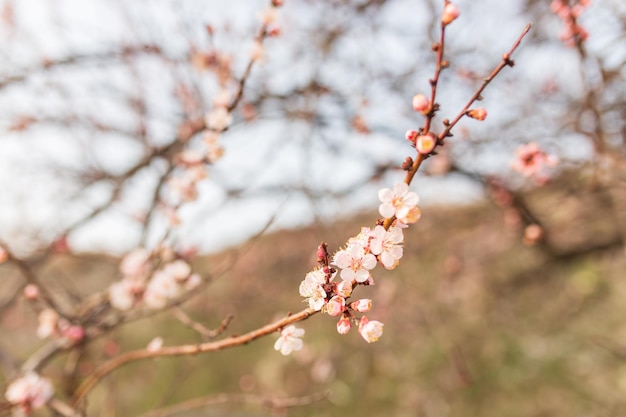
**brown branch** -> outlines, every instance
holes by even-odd
[[[209,352],[217,351],[232,347],[244,345],[252,341],[275,332],[286,326],[306,319],[317,313],[314,309],[307,308],[295,314],[287,316],[281,319],[240,336],[233,336],[219,341],[195,344],[166,347],[156,350],[151,351],[146,349],[131,351],[118,356],[106,362],[95,370],[93,373],[82,382],[73,395],[72,404],[76,404],[86,396],[102,378],[115,370],[128,363],[151,358],[192,355]]]

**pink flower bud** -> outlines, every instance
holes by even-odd
[[[338,321],[337,326],[337,330],[339,334],[346,334],[350,331],[351,327],[351,323],[348,317],[343,317]]]
[[[444,8],[442,16],[442,23],[444,26],[449,24],[457,18],[460,14],[460,12],[458,8],[452,3],[447,3]]]
[[[422,94],[418,94],[413,97],[412,104],[414,110],[419,112],[425,115],[430,111],[430,103],[428,99]]]
[[[36,285],[32,284],[28,284],[24,289],[24,296],[29,300],[34,300],[38,298],[40,293],[39,294],[39,289]]]
[[[84,329],[80,326],[75,325],[71,325],[62,331],[62,336],[66,338],[73,344],[79,343],[84,338],[85,334]]]
[[[469,110],[466,114],[470,117],[477,120],[481,121],[485,120],[487,116],[487,110],[481,107],[475,109]]]
[[[372,300],[370,299],[360,299],[350,304],[350,307],[356,311],[363,313],[370,311],[370,310],[372,306]]]
[[[331,316],[337,316],[343,312],[345,308],[345,299],[340,296],[333,296],[328,302],[325,307],[325,312]]]
[[[435,138],[431,133],[427,135],[422,135],[417,138],[416,143],[416,148],[418,152],[425,155],[429,154],[433,151],[436,146],[437,142]]]
[[[280,36],[281,32],[281,31],[280,27],[276,26],[269,28],[267,32],[269,37],[276,37]]]
[[[376,321],[369,321],[364,315],[359,322],[359,332],[363,338],[366,342],[371,343],[377,341],[383,333],[383,323]]]
[[[405,138],[415,146],[416,140],[419,134],[417,131],[413,130],[408,130],[405,134]]]

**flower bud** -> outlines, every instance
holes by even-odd
[[[28,284],[24,289],[24,296],[29,300],[34,300],[38,298],[40,294],[39,289],[36,285],[32,284]]]
[[[338,321],[337,326],[337,330],[339,334],[346,334],[350,331],[351,327],[351,324],[350,319],[344,316]]]
[[[337,316],[343,312],[345,308],[345,299],[340,296],[333,296],[328,302],[325,306],[325,312],[331,316]]]
[[[442,23],[444,26],[449,24],[457,18],[460,14],[460,12],[458,8],[452,3],[447,3],[444,8],[442,16]]]
[[[363,313],[370,311],[370,310],[372,306],[372,300],[370,299],[360,299],[356,301],[355,301],[350,304],[350,307],[354,310]]]
[[[429,154],[433,151],[436,146],[437,142],[435,137],[431,133],[426,135],[421,135],[417,137],[416,142],[416,148],[418,152],[425,155]]]
[[[352,283],[349,281],[342,281],[338,283],[335,291],[338,295],[343,297],[346,298],[350,296],[352,292]]]
[[[470,117],[477,120],[481,121],[485,120],[487,116],[487,110],[481,107],[475,109],[469,110],[466,114]]]
[[[405,138],[415,146],[416,140],[419,134],[417,131],[413,130],[408,130],[405,134]]]
[[[383,323],[376,321],[369,321],[364,315],[359,322],[359,332],[363,338],[366,342],[371,343],[377,341],[383,333]]]
[[[429,112],[431,107],[430,104],[429,100],[422,94],[418,94],[413,97],[412,104],[414,110],[419,112],[425,115]]]

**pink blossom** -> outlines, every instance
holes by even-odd
[[[542,150],[537,143],[531,142],[525,145],[521,145],[516,151],[516,158],[512,163],[512,169],[517,171],[528,177],[533,176],[539,179],[544,178],[546,169],[550,167],[554,167],[558,162],[557,158],[549,155]]]
[[[325,307],[325,312],[331,316],[337,316],[343,312],[345,308],[345,299],[340,296],[333,296],[328,302]]]
[[[350,319],[344,316],[338,321],[337,326],[337,330],[339,334],[346,334],[350,331],[351,327],[351,324]]]
[[[163,270],[160,270],[155,273],[148,284],[143,299],[147,307],[154,309],[159,309],[165,307],[168,301],[175,298],[179,295],[181,289],[179,284],[176,280],[175,276],[170,274]]]
[[[351,295],[352,291],[352,283],[349,281],[342,281],[338,283],[335,289],[335,293],[345,298],[349,297]]]
[[[109,303],[116,309],[125,311],[131,309],[135,303],[137,295],[143,291],[143,286],[139,281],[131,279],[125,278],[120,281],[113,283],[109,288]]]
[[[351,281],[355,280],[360,283],[365,282],[369,279],[370,275],[369,270],[373,269],[376,265],[376,258],[370,253],[366,253],[365,248],[358,244],[352,244],[345,249],[337,252],[334,257],[334,264],[342,269],[340,275],[343,280],[352,282]]]
[[[400,182],[395,185],[392,190],[388,188],[381,189],[378,194],[379,198],[382,203],[379,207],[379,213],[386,218],[390,218],[394,216],[401,221],[405,223],[411,223],[415,209],[419,201],[419,197],[415,192],[409,191],[409,187],[405,182]]]
[[[418,94],[413,97],[412,102],[413,109],[425,115],[430,111],[430,101],[422,94]]]
[[[365,341],[371,343],[376,341],[382,336],[384,324],[380,322],[374,320],[370,322],[364,315],[359,322],[359,332]]]
[[[33,372],[29,372],[24,376],[12,382],[8,387],[5,393],[6,399],[12,404],[20,406],[20,411],[25,415],[29,415],[32,408],[39,408],[46,404],[53,395],[54,391],[50,381]]]
[[[126,255],[122,260],[120,264],[120,272],[126,277],[143,279],[150,271],[150,260],[151,252],[143,248],[137,248]]]
[[[326,276],[322,269],[318,268],[306,274],[305,278],[301,283],[299,287],[300,296],[307,298],[307,302],[309,303],[309,307],[317,311],[321,310],[325,303],[327,295],[322,286],[322,285],[326,283]]]
[[[403,255],[403,246],[402,248],[403,236],[402,229],[398,227],[391,227],[388,231],[379,225],[371,233],[372,239],[370,243],[370,249],[373,254],[378,256],[380,263],[387,269],[394,269]]]
[[[163,345],[164,340],[160,337],[156,337],[150,341],[145,349],[151,352],[159,350]]]
[[[60,319],[58,314],[54,309],[46,308],[39,313],[38,317],[39,325],[37,329],[37,336],[42,339],[46,338],[50,336],[55,333]]]
[[[431,133],[426,135],[421,135],[417,137],[415,143],[417,151],[421,154],[426,155],[430,154],[434,150],[437,145],[437,139]]]
[[[191,268],[189,264],[185,261],[181,259],[178,259],[174,261],[167,264],[163,269],[163,273],[165,273],[172,276],[175,280],[180,281],[184,281],[188,278],[191,273]]]
[[[284,355],[288,355],[294,351],[298,351],[302,349],[303,343],[300,338],[305,334],[305,330],[298,328],[293,325],[289,325],[281,331],[281,336],[277,340],[274,345],[274,349],[281,352]]]

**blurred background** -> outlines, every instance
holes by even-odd
[[[172,228],[162,204],[168,200],[167,179],[174,172],[177,144],[193,150],[203,140],[193,124],[210,109],[226,76],[232,84],[244,73],[266,3],[222,0],[198,1],[0,0],[0,240],[22,263],[0,265],[0,349],[6,383],[13,362],[19,364],[45,343],[36,338],[37,317],[22,295],[24,264],[71,310],[119,278],[119,256],[138,246],[153,247],[164,239],[211,283],[183,306],[191,317],[214,329],[229,314],[236,315],[226,334],[238,334],[303,307],[296,287],[315,263],[315,248],[324,239],[333,251],[377,218],[377,189],[393,185],[403,177],[398,165],[414,153],[403,132],[420,127],[424,119],[410,107],[411,97],[430,90],[442,1],[368,0],[285,1],[274,24],[281,34],[266,40],[263,59],[252,70],[232,126],[219,138],[225,152],[198,187],[198,198],[179,209],[180,225]],[[439,84],[437,132],[444,118],[453,118],[530,21],[534,26],[509,67],[488,87],[480,104],[490,113],[486,121],[462,120],[438,156],[428,160],[411,187],[420,194],[423,219],[405,233],[405,259],[395,271],[375,270],[376,285],[362,293],[374,299],[372,317],[385,322],[385,334],[377,344],[366,345],[357,334],[337,335],[333,318],[316,316],[305,323],[305,350],[284,359],[272,349],[273,337],[217,354],[135,363],[108,377],[90,399],[90,415],[130,416],[195,397],[225,392],[291,397],[328,392],[325,398],[291,409],[233,402],[184,415],[316,415],[481,416],[620,416],[624,414],[626,336],[623,307],[626,216],[626,103],[626,7],[622,0],[599,0],[584,8],[575,21],[589,36],[569,37],[567,20],[546,0],[456,1],[462,15],[446,31],[446,69]],[[200,341],[199,335],[168,313],[143,317],[75,350],[59,354],[41,373],[65,382],[56,392],[67,393],[103,359],[129,349],[143,347],[157,335],[168,345]],[[559,163],[534,177],[511,170],[519,145],[533,142]]]

